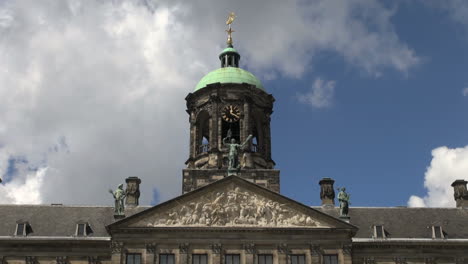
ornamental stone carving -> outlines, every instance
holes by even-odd
[[[220,254],[222,250],[222,244],[213,244],[212,243],[211,248],[214,254]]]
[[[344,245],[342,249],[343,250],[343,254],[346,255],[351,256],[352,250],[352,245]]]
[[[99,258],[96,256],[89,256],[88,259],[88,264],[100,264]]]
[[[256,251],[255,244],[251,243],[246,243],[248,244],[244,244],[243,247],[243,249],[247,252],[245,253],[251,254],[255,254]]]
[[[436,263],[434,258],[430,257],[432,258],[425,258],[425,264],[435,264]]]
[[[180,253],[185,254],[187,254],[189,249],[189,244],[187,243],[181,243],[183,244],[179,244],[179,249]]]
[[[156,244],[154,243],[149,243],[151,244],[146,244],[146,251],[149,253],[154,254],[156,250]]]
[[[38,263],[37,258],[38,257],[32,256],[26,256],[25,259],[26,264],[36,264]]]
[[[123,244],[122,242],[118,242],[112,241],[111,244],[111,251],[113,254],[116,253],[120,253],[122,252]]]
[[[151,227],[170,226],[239,226],[246,227],[250,226],[257,227],[324,227],[324,225],[307,215],[297,210],[286,205],[259,195],[250,191],[243,190],[230,184],[227,188],[206,194],[185,204],[180,204],[167,210],[157,213],[152,217],[142,220],[135,225],[138,226],[147,226]]]
[[[406,258],[402,257],[396,257],[395,259],[394,257],[395,264],[406,264],[407,262],[406,263]]]
[[[278,253],[283,254],[289,254],[289,252],[288,245],[283,243],[284,244],[279,244],[277,247]]]
[[[67,264],[68,262],[67,257],[63,256],[59,256],[57,257],[56,258],[56,264]]]
[[[319,245],[311,244],[310,247],[311,255],[314,256],[320,256],[321,254],[321,249]]]

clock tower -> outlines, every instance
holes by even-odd
[[[229,26],[228,46],[219,56],[221,67],[209,73],[200,80],[194,91],[186,96],[187,109],[190,125],[190,146],[189,157],[186,162],[187,168],[183,170],[183,193],[191,191],[212,182],[228,176],[229,156],[229,145],[233,142],[239,144],[237,156],[238,168],[234,174],[276,192],[280,192],[279,171],[274,169],[275,164],[271,157],[270,115],[272,114],[274,99],[272,95],[267,93],[261,82],[251,73],[239,67],[240,54],[232,47],[231,29]]]

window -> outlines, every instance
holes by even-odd
[[[26,236],[31,233],[32,233],[32,229],[28,222],[18,221],[16,224],[15,235],[18,236]]]
[[[385,231],[383,226],[381,225],[378,225],[374,226],[374,237],[377,238],[385,238]]]
[[[273,255],[269,254],[262,254],[258,255],[258,264],[273,264]]]
[[[335,255],[323,255],[323,264],[338,264],[338,255],[334,254]]]
[[[86,230],[86,224],[78,224],[77,227],[77,236],[85,236]]]
[[[291,255],[291,264],[305,264],[305,255]]]
[[[192,263],[195,264],[205,264],[209,263],[207,261],[207,255],[205,254],[193,254],[192,257]]]
[[[160,254],[159,257],[159,264],[175,264],[175,258],[174,254]]]
[[[92,230],[88,223],[82,222],[80,223],[78,223],[76,227],[76,236],[87,236],[94,232]]]
[[[441,226],[432,226],[433,234],[433,238],[440,239],[445,238],[444,233]]]
[[[240,255],[238,254],[226,254],[225,257],[225,264],[240,264]]]
[[[23,223],[18,223],[17,226],[16,231],[16,235],[21,236],[21,235],[25,235],[25,225],[27,224]]]
[[[141,264],[141,254],[131,253],[127,253],[126,258],[126,264]]]

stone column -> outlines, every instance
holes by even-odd
[[[208,168],[217,168],[219,165],[219,153],[218,155],[219,150],[217,138],[218,138],[218,107],[219,97],[215,93],[210,96],[210,102],[211,106],[209,124],[209,157]]]
[[[330,178],[324,178],[318,182],[321,188],[320,195],[320,197],[322,201],[322,206],[327,207],[334,207],[335,203],[334,200],[335,196],[334,185],[334,180]]]
[[[250,103],[248,98],[244,98],[243,115],[243,124],[244,124],[241,142],[242,142],[246,139],[249,134],[252,134],[251,121],[250,107]],[[248,150],[244,152],[243,165],[242,163],[243,168],[253,168],[253,163],[251,154],[252,142],[251,140],[248,144]],[[258,142],[258,137],[257,140]]]
[[[271,129],[270,125],[271,121],[270,114],[267,114],[266,119],[265,121],[264,119],[264,128],[256,128],[258,129],[262,129],[263,131],[263,141],[261,147],[259,144],[259,146],[264,154],[267,161],[271,160]]]
[[[456,202],[456,206],[457,208],[468,207],[468,198],[467,181],[459,179],[459,180],[454,181],[451,186],[454,188],[454,198]]]
[[[252,133],[250,123],[250,105],[247,98],[244,98],[243,110],[242,117],[242,122],[243,126],[240,132],[240,141],[242,142],[246,139],[248,135]],[[251,144],[249,143],[248,145],[250,146]]]
[[[139,203],[140,192],[139,188],[141,181],[142,180],[135,176],[131,176],[126,179],[127,186],[126,191],[125,205],[129,207],[139,206]]]
[[[190,148],[189,159],[191,159],[195,158],[197,152],[196,147],[196,120],[195,113],[192,111],[190,114]]]

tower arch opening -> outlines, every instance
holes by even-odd
[[[196,124],[197,129],[196,138],[196,144],[197,154],[201,154],[209,152],[210,132],[210,123],[211,118],[209,114],[206,110],[203,110],[198,114]]]

